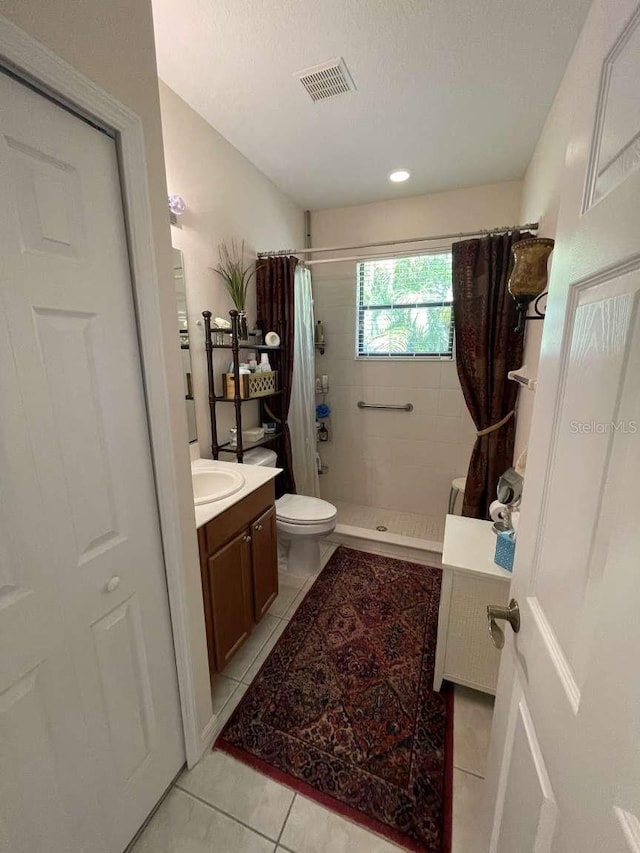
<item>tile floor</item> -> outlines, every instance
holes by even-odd
[[[385,526],[389,532],[404,536],[437,542],[442,542],[444,534],[444,516],[430,516],[406,512],[402,512],[333,500],[338,512],[338,524],[375,530],[379,524]]]
[[[139,838],[131,853],[399,853],[401,848],[330,811],[219,751],[206,754],[193,769],[184,771]],[[477,824],[493,706],[492,698],[465,688],[456,688],[454,711],[454,762],[453,853],[483,853],[477,842]],[[252,636],[214,683],[214,710],[221,714],[221,726],[228,719],[314,580],[314,578],[282,576],[280,594]],[[327,543],[323,550],[323,567],[337,546]]]

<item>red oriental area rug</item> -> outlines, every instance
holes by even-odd
[[[409,849],[434,853],[449,853],[451,840],[453,694],[432,690],[441,576],[441,570],[340,547],[317,579],[220,736],[217,746],[274,778]]]

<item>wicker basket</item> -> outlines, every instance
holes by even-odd
[[[263,397],[274,393],[277,389],[277,371],[272,371],[240,375],[240,395],[242,399]],[[234,373],[223,373],[222,377],[225,390],[225,397],[228,399],[233,399],[235,395]]]

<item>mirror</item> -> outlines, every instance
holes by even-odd
[[[193,394],[193,389],[187,307],[186,292],[184,272],[183,255],[181,251],[173,248],[173,267],[176,292],[179,338],[181,351],[183,371],[185,401],[187,414],[189,443],[197,440],[195,405]]]

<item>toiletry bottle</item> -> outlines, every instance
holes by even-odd
[[[315,343],[319,345],[324,345],[325,341],[324,331],[322,322],[318,319],[316,326]]]
[[[322,391],[322,385],[320,377],[316,377],[315,384],[315,392],[317,393],[321,393]]]
[[[321,387],[323,392],[326,393],[329,391],[329,379],[328,375],[324,374],[326,375],[322,375],[321,382]]]
[[[329,434],[325,424],[321,423],[320,429],[318,431],[318,440],[324,442],[328,441],[329,437]]]

